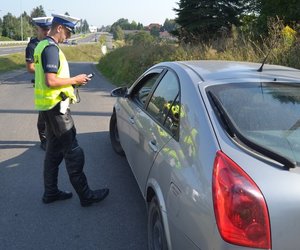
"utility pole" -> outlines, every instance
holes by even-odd
[[[21,39],[23,42],[23,22],[22,13],[23,15],[22,10],[22,1],[20,0],[21,15],[20,17],[21,21]]]
[[[23,41],[23,22],[22,13],[21,16],[21,41]]]

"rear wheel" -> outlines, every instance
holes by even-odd
[[[166,250],[168,249],[165,234],[163,222],[162,218],[159,204],[157,198],[154,196],[151,201],[148,212],[148,244],[149,250]]]
[[[120,155],[125,155],[122,147],[120,143],[119,135],[117,125],[117,119],[116,114],[114,111],[110,119],[110,138],[112,146],[115,152]]]

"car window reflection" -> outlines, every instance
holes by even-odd
[[[178,130],[180,113],[179,92],[179,84],[176,76],[172,71],[168,71],[161,80],[159,84],[156,88],[152,96],[147,107],[148,113],[157,121],[164,126],[166,130],[167,130],[174,136],[178,134]]]
[[[160,73],[151,73],[144,77],[138,85],[136,89],[134,91],[133,97],[136,102],[137,102],[139,106],[144,107],[145,104],[152,89],[160,75]]]

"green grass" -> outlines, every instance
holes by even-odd
[[[4,37],[0,35],[0,41],[12,41],[14,40],[7,37]]]
[[[82,62],[98,62],[102,54],[100,46],[100,44],[96,43],[95,44],[91,44],[71,46],[61,46],[61,48],[65,54],[68,61],[71,62],[77,61]],[[0,73],[1,73],[17,69],[24,68],[25,70],[25,47],[24,49],[24,53],[18,53],[10,55],[4,56],[0,56]]]
[[[7,56],[1,56],[0,59],[0,73],[6,72],[17,69],[24,68],[25,68],[25,58],[24,53],[19,53],[15,54]]]
[[[61,46],[61,48],[69,62],[75,61],[84,62],[98,62],[100,58],[102,55],[101,48],[99,43],[94,43],[90,44],[74,45],[67,46],[65,45]]]

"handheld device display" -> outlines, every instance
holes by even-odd
[[[94,75],[94,73],[91,73],[87,75],[88,78],[92,78]]]

